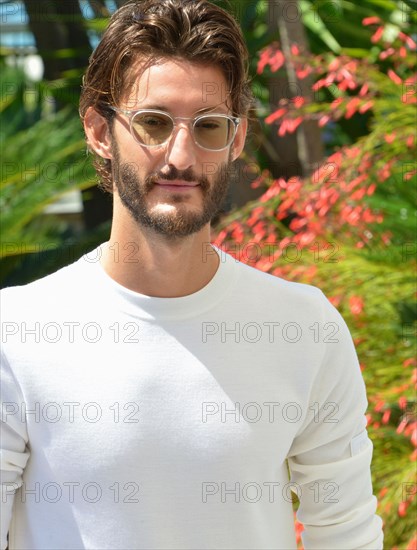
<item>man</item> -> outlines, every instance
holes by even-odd
[[[382,532],[370,481],[371,444],[365,430],[366,393],[351,338],[343,320],[317,288],[283,281],[244,265],[210,245],[210,222],[224,200],[230,166],[244,148],[250,95],[246,70],[247,54],[241,33],[232,17],[206,0],[150,0],[128,3],[116,13],[90,61],[84,81],[80,110],[89,147],[97,156],[96,164],[103,186],[114,194],[114,217],[109,241],[68,267],[32,284],[4,290],[2,378],[3,408],[2,463],[2,548],[18,549],[296,549],[291,493],[297,494],[305,548],[382,548]]]

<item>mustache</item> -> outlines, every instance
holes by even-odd
[[[181,180],[189,182],[198,182],[200,185],[203,191],[209,188],[209,182],[206,176],[197,176],[191,168],[184,170],[178,170],[175,166],[171,166],[169,171],[165,173],[156,172],[147,176],[145,180],[145,184],[146,190],[152,189],[158,180],[163,179],[169,181],[177,180]]]

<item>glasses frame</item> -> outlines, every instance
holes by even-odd
[[[114,106],[108,105],[110,109],[117,113],[121,113],[125,115],[129,118],[129,129],[132,136],[141,146],[148,148],[155,148],[164,146],[170,141],[178,125],[176,121],[178,120],[193,121],[191,133],[195,144],[202,149],[209,151],[222,151],[230,146],[234,141],[241,119],[240,117],[236,117],[222,113],[206,113],[193,117],[174,117],[167,112],[161,110],[151,109],[127,110],[119,108]],[[133,129],[133,118],[140,113],[149,113],[165,115],[173,122],[173,128],[171,133],[167,139],[163,143],[154,145],[148,145],[141,142],[137,138]],[[228,144],[222,148],[216,149],[207,148],[198,143],[195,137],[194,128],[198,122],[205,118],[211,118],[213,115],[228,119],[233,123],[233,134]],[[191,127],[189,123],[187,127]]]

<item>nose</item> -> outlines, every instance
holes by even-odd
[[[186,124],[178,124],[174,129],[167,146],[166,153],[165,162],[174,166],[179,170],[185,170],[195,165],[196,159],[196,155],[195,144],[191,128]]]

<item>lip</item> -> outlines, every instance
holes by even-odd
[[[191,182],[182,180],[158,180],[155,185],[169,189],[178,189],[176,190],[184,189],[188,189],[199,186],[199,183],[195,182]]]

